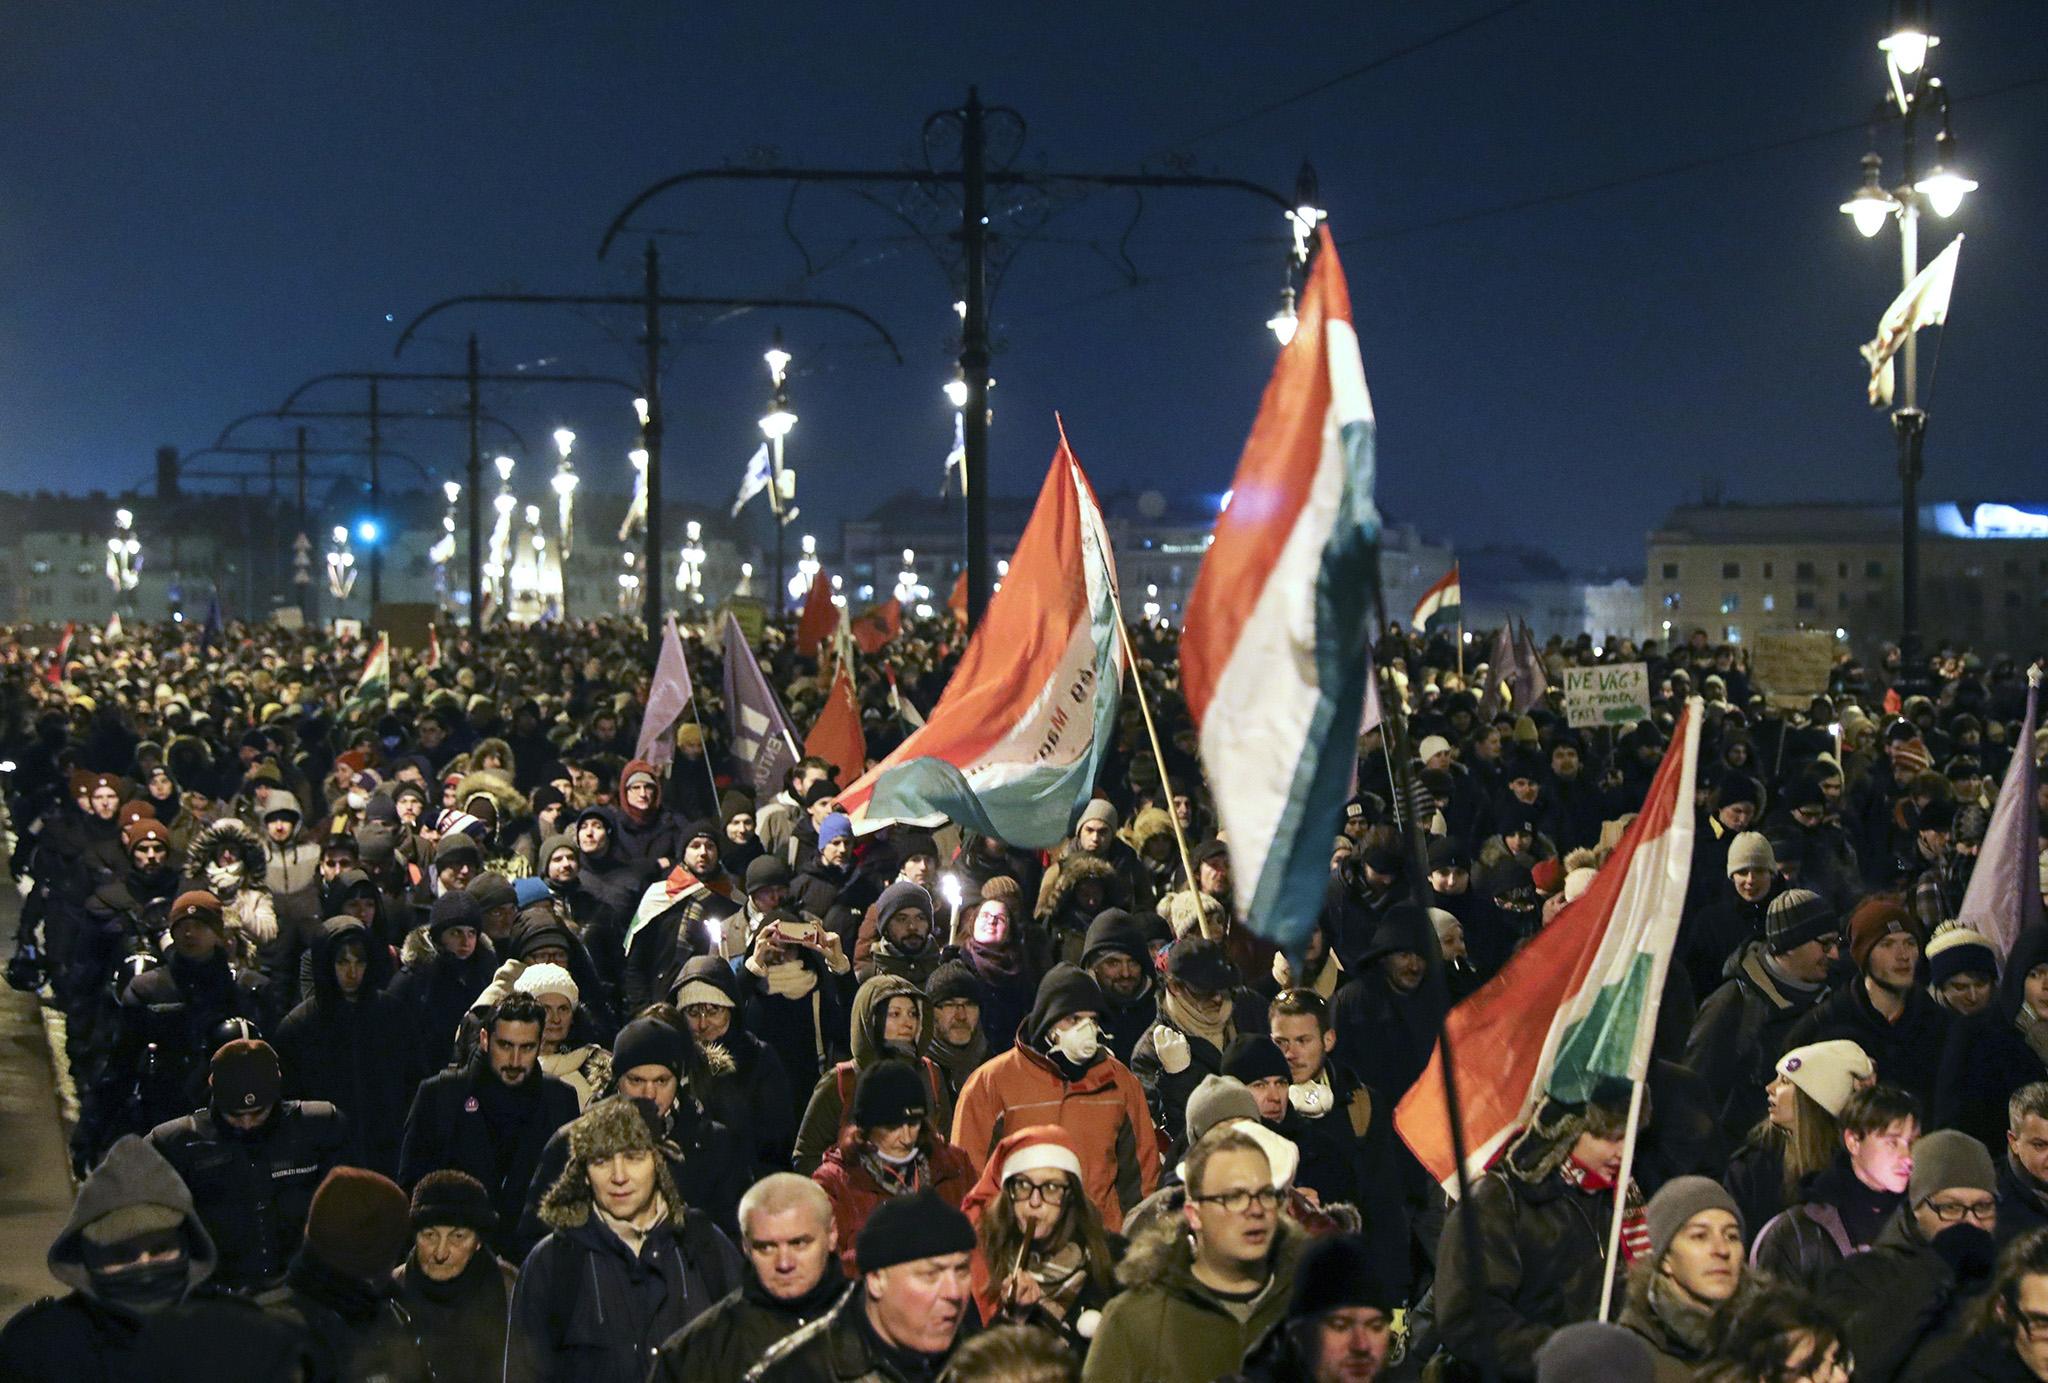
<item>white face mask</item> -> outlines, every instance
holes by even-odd
[[[1060,1032],[1053,1039],[1053,1048],[1070,1061],[1080,1065],[1092,1059],[1100,1049],[1098,1027],[1093,1019],[1083,1019]]]
[[[345,797],[350,810],[361,811],[366,807],[368,796],[367,792],[360,790],[350,790]]]
[[[216,863],[207,865],[206,871],[209,883],[213,891],[217,893],[235,888],[240,882],[242,874],[242,866],[238,863],[222,865]]]
[[[1307,1118],[1318,1118],[1329,1112],[1334,1103],[1333,1091],[1320,1080],[1300,1084],[1290,1085],[1288,1093],[1291,1106]]]

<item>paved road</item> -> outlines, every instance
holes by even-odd
[[[0,1318],[5,1318],[36,1298],[63,1290],[45,1270],[45,1252],[68,1216],[73,1196],[50,1051],[35,998],[0,984]],[[12,881],[0,869],[0,958],[12,956],[20,896]]]

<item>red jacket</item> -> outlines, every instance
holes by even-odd
[[[1021,1043],[972,1072],[961,1091],[954,1114],[952,1141],[967,1156],[977,1177],[998,1143],[1008,1134],[1036,1124],[1058,1125],[1070,1135],[1083,1165],[1085,1189],[1111,1233],[1121,1229],[1125,1213],[1158,1187],[1161,1157],[1142,1085],[1128,1068],[1107,1052],[1071,1084],[1047,1056]]]
[[[872,1211],[886,1198],[884,1190],[859,1159],[860,1142],[856,1131],[847,1127],[837,1145],[827,1150],[811,1178],[827,1192],[832,1204],[842,1267],[849,1278],[857,1278],[856,1237]],[[975,1173],[963,1151],[942,1140],[928,1126],[924,1145],[930,1161],[929,1181],[921,1188],[935,1191],[950,1205],[957,1207],[975,1182]]]

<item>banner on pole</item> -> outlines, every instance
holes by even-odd
[[[1647,665],[1641,662],[1564,669],[1564,698],[1568,724],[1575,728],[1610,726],[1630,727],[1650,716]]]
[[[1768,695],[1773,704],[1803,708],[1813,697],[1825,693],[1835,660],[1836,640],[1831,630],[1782,630],[1756,634],[1749,663],[1753,683]]]

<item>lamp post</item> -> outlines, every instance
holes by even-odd
[[[1897,120],[1901,133],[1901,176],[1896,188],[1885,189],[1881,158],[1874,150],[1864,155],[1862,184],[1840,208],[1865,238],[1875,238],[1889,220],[1899,227],[1901,284],[1909,286],[1919,270],[1918,234],[1923,205],[1941,219],[1953,215],[1966,195],[1979,185],[1958,169],[1946,87],[1927,69],[1926,56],[1940,41],[1928,27],[1924,6],[1917,0],[1896,0],[1892,30],[1877,45],[1884,56],[1889,86],[1876,114],[1879,120]],[[1918,484],[1922,475],[1922,452],[1927,418],[1917,399],[1917,333],[1908,333],[1901,348],[1903,387],[1890,416],[1897,447],[1902,504],[1900,678],[1906,685],[1917,685],[1921,672]],[[1920,120],[1923,114],[1939,117],[1933,165],[1923,173],[1919,167]]]
[[[570,580],[568,566],[573,550],[573,497],[580,480],[569,462],[576,434],[564,426],[555,430],[553,437],[559,452],[558,466],[549,484],[556,497],[557,507],[558,550],[557,557],[561,575],[561,617],[566,624],[569,616],[568,596]]]
[[[786,613],[786,594],[782,577],[784,569],[784,530],[793,513],[785,513],[785,501],[794,497],[794,474],[785,470],[784,462],[786,438],[799,419],[789,407],[787,388],[788,369],[793,358],[784,346],[781,332],[778,327],[773,334],[771,348],[763,355],[771,377],[771,398],[769,410],[758,422],[770,448],[770,508],[775,531],[776,612],[779,619]]]

